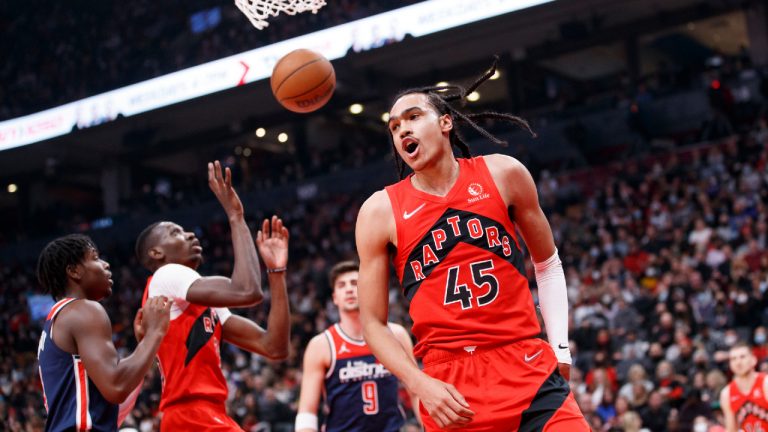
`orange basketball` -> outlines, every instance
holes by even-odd
[[[335,72],[333,66],[325,57],[318,53],[307,49],[297,49],[283,56],[275,65],[270,80],[272,92],[279,103],[287,109],[294,112],[305,113],[314,111],[325,105],[332,95],[336,84]]]

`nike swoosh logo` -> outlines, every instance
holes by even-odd
[[[524,358],[525,362],[529,362],[533,360],[543,353],[543,349],[530,356],[527,355],[529,354],[526,354]]]
[[[560,349],[569,349],[569,347],[568,346],[563,344],[559,344],[558,347]]]
[[[423,208],[426,204],[427,203],[422,203],[422,204],[411,212],[404,211],[403,215],[403,219],[407,220],[408,219],[410,218]]]

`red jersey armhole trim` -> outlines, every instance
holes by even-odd
[[[152,280],[153,276],[149,276],[146,283],[144,292],[142,297],[142,301],[141,303],[142,307],[143,307],[148,297],[148,292],[150,284]]]
[[[401,226],[400,213],[401,209],[398,194],[402,189],[402,187],[397,187],[403,183],[399,182],[395,184],[385,187],[386,192],[390,202],[390,206],[392,211],[395,224],[397,244],[395,245],[395,257],[394,261],[396,266],[396,273],[401,284],[402,282],[402,277],[403,271],[399,268],[401,267],[397,261],[397,250],[403,247],[404,241]]]
[[[479,156],[475,158],[475,159],[482,168],[478,169],[478,171],[483,173],[481,174],[490,185],[499,198],[499,200],[494,200],[502,211],[507,217],[514,227],[515,223],[516,222],[509,217],[509,211],[508,207],[505,207],[505,202],[504,198],[501,194],[499,189],[489,169],[485,160],[484,156]]]
[[[516,222],[509,216],[509,206],[505,206],[505,201],[498,188],[483,156],[479,156],[475,158],[483,168],[478,169],[486,179],[486,180],[491,186],[500,199],[494,200],[498,205],[500,209],[510,223],[511,224],[510,228],[511,228],[510,234],[515,242],[517,249],[522,252],[523,249],[518,238],[517,227]]]

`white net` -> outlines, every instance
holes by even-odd
[[[263,29],[269,25],[267,19],[274,17],[282,13],[293,15],[308,11],[315,13],[326,4],[325,0],[235,0],[236,5],[249,19],[254,26],[259,30]]]

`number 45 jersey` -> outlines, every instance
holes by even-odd
[[[457,181],[444,198],[414,189],[410,177],[386,188],[393,209],[397,231],[397,249],[394,262],[405,296],[410,300],[410,315],[413,321],[412,331],[418,340],[414,352],[417,357],[423,357],[431,347],[444,350],[467,349],[480,346],[497,346],[540,335],[540,330],[525,271],[523,254],[517,240],[510,214],[482,157],[458,159],[460,171]]]
[[[344,333],[337,323],[324,332],[330,346],[331,354],[331,364],[326,374],[324,390],[328,413],[325,424],[325,432],[396,432],[404,425],[404,413],[399,402],[398,381],[373,355],[364,340],[353,339]]]

